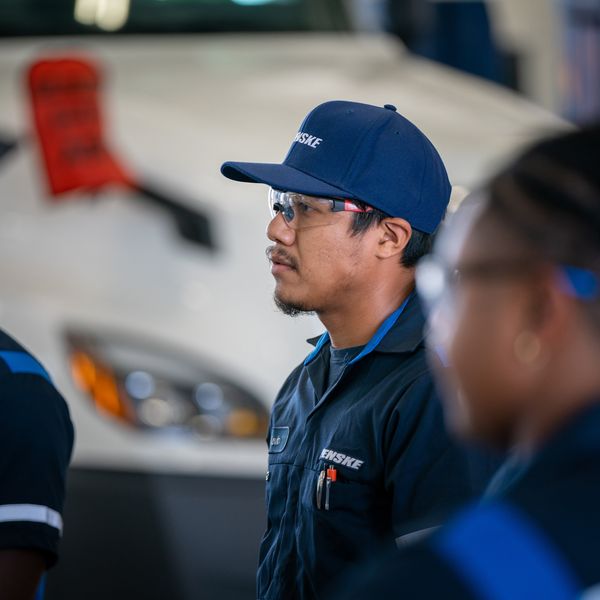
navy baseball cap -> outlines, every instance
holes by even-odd
[[[440,156],[428,138],[414,125],[398,113],[392,104],[381,107],[346,101],[330,101],[318,106],[307,115],[293,141],[283,164],[235,162],[225,162],[221,168],[221,173],[231,180],[266,184],[278,190],[291,191],[313,196],[359,200],[378,209],[391,216],[406,219],[414,228],[432,234],[443,218],[450,198],[451,187],[445,167]]]

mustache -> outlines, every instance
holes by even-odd
[[[283,264],[288,266],[294,269],[298,269],[298,264],[296,259],[290,255],[284,250],[275,246],[271,246],[266,249],[266,253],[267,259],[271,262],[275,262]]]

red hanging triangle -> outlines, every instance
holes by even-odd
[[[41,60],[33,64],[28,71],[28,83],[36,132],[43,158],[50,190],[54,196],[81,189],[96,190],[108,184],[117,184],[130,186],[133,180],[108,149],[104,137],[100,100],[102,78],[99,69],[92,61],[79,58],[63,58],[48,60]]]

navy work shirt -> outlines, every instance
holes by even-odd
[[[426,542],[422,542],[402,553],[393,553],[375,562],[345,588],[341,582],[337,587],[339,596],[332,589],[330,597],[342,600],[362,600],[366,598],[409,598],[417,600],[572,600],[600,599],[600,402],[576,416],[540,450],[531,462],[514,477],[515,468],[507,469],[507,486],[497,486],[501,494],[464,511]]]
[[[324,333],[313,353],[288,378],[274,403],[269,434],[269,463],[266,488],[268,524],[261,546],[256,592],[260,599],[322,598],[326,586],[344,570],[359,563],[381,545],[394,547],[395,539],[437,524],[448,511],[483,489],[490,472],[489,465],[474,464],[464,451],[449,440],[444,427],[441,409],[426,362],[423,334],[424,319],[417,298],[412,294],[403,305],[385,321],[373,338],[344,369],[335,383],[328,388],[329,337]]]
[[[53,385],[46,371],[38,361],[6,333],[0,330],[0,549],[27,549],[42,552],[49,567],[56,561],[58,544],[62,530],[62,513],[65,491],[65,480],[72,449],[74,433],[66,403]]]

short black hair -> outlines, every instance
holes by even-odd
[[[429,234],[413,228],[411,237],[404,250],[399,263],[406,268],[411,268],[415,267],[421,258],[430,253],[433,245],[435,234]],[[372,210],[368,212],[354,213],[354,217],[351,227],[351,235],[356,236],[360,235],[372,227],[377,225],[387,218],[391,218],[391,216],[371,206]],[[363,209],[370,205],[359,201],[353,201],[359,208]]]

